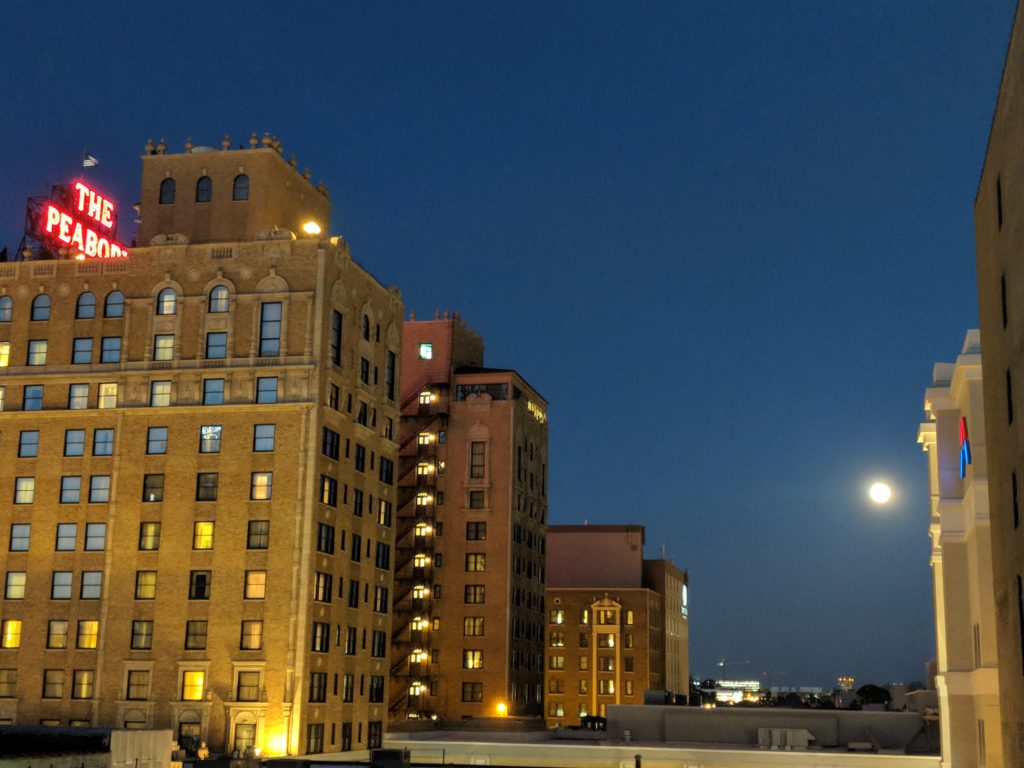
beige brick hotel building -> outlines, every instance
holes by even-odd
[[[392,719],[487,717],[540,715],[542,702],[548,428],[545,400],[514,370],[483,367],[483,341],[458,316],[446,314],[430,321],[408,321],[404,328],[401,437],[391,707]]]
[[[0,610],[0,722],[173,729],[183,747],[268,755],[365,749],[380,744],[387,696],[399,409],[397,387],[402,340],[403,300],[353,261],[343,240],[318,235],[330,217],[327,193],[283,159],[276,139],[235,150],[192,147],[177,155],[149,144],[143,163],[138,243],[126,259],[76,259],[77,248],[58,251],[50,244],[0,268],[0,510],[0,559],[5,587]]]

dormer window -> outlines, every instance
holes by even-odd
[[[160,183],[159,194],[159,204],[173,204],[175,200],[176,185],[173,178],[166,178]]]
[[[249,177],[243,173],[234,178],[232,197],[233,201],[245,201],[249,199]]]
[[[212,182],[211,178],[207,176],[203,176],[197,181],[196,190],[196,203],[206,203],[211,201],[212,197]]]

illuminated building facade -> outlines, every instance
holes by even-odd
[[[140,242],[125,258],[75,260],[75,249],[49,259],[0,264],[1,495],[7,499],[0,537],[4,592],[0,649],[0,720],[13,723],[173,729],[183,747],[268,755],[365,749],[380,743],[386,713],[398,420],[397,386],[403,309],[401,298],[353,262],[341,238],[294,235],[308,221],[326,228],[330,207],[323,187],[315,188],[280,156],[279,144],[267,137],[264,146],[240,150],[196,148],[178,155],[153,146],[143,158]]]
[[[935,364],[932,384],[925,392],[926,421],[921,425],[917,439],[928,455],[931,512],[929,531],[932,542],[931,568],[933,577],[936,621],[936,688],[938,692],[942,766],[1003,766],[1002,754],[988,481],[985,442],[986,425],[982,397],[982,357],[978,330],[969,331],[956,364]]]
[[[1024,528],[1021,524],[1020,494],[1024,477],[1024,396],[1024,275],[1019,257],[1024,243],[1024,175],[1021,171],[1024,153],[1020,138],[1024,129],[1024,17],[1018,4],[990,131],[988,145],[974,205],[980,328],[985,347],[982,361],[997,648],[1004,765],[1024,765]]]
[[[544,576],[548,432],[545,401],[515,370],[483,368],[483,341],[455,314],[430,321],[407,321],[404,328],[399,487],[397,518],[392,680],[390,711],[392,720],[540,714],[543,694]]]
[[[545,716],[548,726],[576,724],[582,716],[606,716],[608,704],[643,704],[645,690],[664,691],[684,699],[689,692],[687,574],[665,560],[643,559],[644,527],[636,525],[549,526],[548,537],[547,627],[545,657]]]

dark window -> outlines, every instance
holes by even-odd
[[[352,533],[350,556],[352,561],[361,561],[362,557],[362,550],[361,541],[362,537],[360,534]]]
[[[115,363],[120,362],[121,354],[121,337],[103,337],[101,343],[101,348],[100,363]]]
[[[394,485],[394,464],[392,460],[382,457],[381,456],[379,468],[379,478],[380,482],[390,485]]]
[[[320,652],[325,653],[329,651],[330,641],[329,624],[320,622],[313,622],[312,628],[311,645],[312,652]]]
[[[370,321],[368,316],[365,313],[362,317],[361,327],[362,337],[364,340],[369,341],[370,339]]]
[[[364,494],[362,490],[353,488],[353,515],[356,517],[363,517],[364,511]]]
[[[190,571],[189,594],[189,599],[198,600],[208,600],[210,595],[211,571]]]
[[[149,427],[147,433],[147,454],[165,454],[167,450],[168,427]]]
[[[1018,485],[1016,471],[1011,474],[1012,501],[1013,515],[1013,525],[1015,529],[1019,527],[1020,520],[1019,509]]]
[[[208,359],[222,359],[226,357],[227,351],[227,332],[209,332],[206,337],[206,344],[205,357]]]
[[[380,613],[387,613],[389,606],[389,591],[387,587],[375,586],[374,591],[374,598],[373,611]]]
[[[464,682],[462,685],[462,702],[483,702],[483,683],[479,682]]]
[[[218,473],[198,473],[196,487],[196,501],[216,501],[218,489]]]
[[[484,492],[480,490],[475,490],[473,491],[469,491],[469,507],[472,509],[483,509],[485,505],[484,501]]]
[[[203,176],[198,179],[196,187],[196,201],[201,203],[210,202],[212,198],[212,182],[211,178],[207,176]]]
[[[342,315],[336,311],[332,311],[330,342],[330,359],[333,364],[341,366],[342,356]]]
[[[359,444],[356,444],[356,450],[354,464],[356,470],[363,472],[365,472],[366,455],[366,451],[365,447]]]
[[[278,381],[277,377],[257,377],[256,403],[277,403],[277,393]]]
[[[113,455],[114,437],[114,429],[106,428],[95,429],[93,435],[93,456],[109,456]]]
[[[152,648],[153,630],[153,620],[136,620],[132,622],[131,648],[135,650],[148,650]]]
[[[392,401],[395,399],[395,378],[396,356],[394,352],[388,351],[386,358],[386,373],[385,377],[386,389],[386,397]]]
[[[40,294],[32,301],[30,317],[32,321],[44,321],[50,319],[51,300],[46,294]]]
[[[92,354],[93,340],[90,338],[73,338],[72,358],[71,360],[72,364],[90,364],[92,361]]]
[[[365,358],[361,358],[360,363],[360,380],[365,384],[370,384],[370,362]]]
[[[185,649],[192,650],[202,650],[206,648],[207,644],[207,621],[201,620],[193,620],[186,623],[186,628]]]
[[[1003,223],[1003,198],[1001,184],[1001,178],[997,177],[996,181],[997,223],[999,229],[1001,230]]]
[[[239,174],[234,180],[233,184],[232,199],[235,201],[245,201],[249,199],[249,179],[247,175],[243,174]]]
[[[387,644],[387,633],[380,630],[373,630],[371,645],[371,656],[377,658],[383,658],[386,656]]]
[[[485,602],[485,585],[465,585],[464,592],[464,602],[468,604],[481,604]]]
[[[327,427],[323,427],[322,453],[329,458],[336,460],[339,458],[340,435]]]
[[[224,379],[203,379],[203,394],[202,405],[219,405],[224,403]]]
[[[322,523],[318,523],[317,536],[317,551],[327,554],[334,554],[335,548],[335,530],[333,526]]]
[[[314,703],[321,703],[326,701],[327,691],[327,672],[310,672],[309,698],[309,702]]]
[[[328,506],[337,507],[337,480],[326,475],[321,475],[321,495],[320,502]]]
[[[375,567],[387,570],[390,565],[390,561],[391,549],[390,545],[382,542],[377,542],[376,546]]]
[[[108,318],[122,317],[124,313],[124,295],[119,291],[113,291],[108,293],[105,299],[104,310],[104,316]]]
[[[382,703],[384,699],[384,676],[371,675],[368,695],[370,703]],[[370,749],[374,746],[379,746],[380,742],[373,744],[372,728],[368,732],[371,740]],[[374,724],[370,722],[370,727]]]
[[[264,302],[261,306],[261,315],[259,349],[259,356],[278,356],[281,352],[281,330],[282,304],[278,302]]]
[[[227,287],[223,285],[217,285],[212,288],[209,295],[208,308],[208,312],[213,313],[223,313],[229,311],[229,291]]]
[[[36,411],[42,409],[43,389],[43,385],[26,385],[23,390],[23,402],[22,409],[25,411]]]
[[[76,319],[91,319],[95,317],[96,311],[96,298],[94,294],[90,292],[84,292],[78,297],[76,305]]]
[[[470,478],[481,479],[485,477],[485,443],[481,441],[472,441],[470,448]]]
[[[315,753],[319,753],[323,751],[324,741],[324,723],[307,723],[307,745],[306,752],[311,754]]]
[[[1022,578],[1019,574],[1016,579],[1017,583],[1018,622],[1020,638],[1020,645],[1022,657],[1022,663],[1024,663],[1024,583],[1022,583]]]
[[[466,540],[486,540],[486,522],[468,522],[466,526]]]
[[[144,502],[159,502],[163,500],[164,490],[164,474],[144,474],[143,499]]]
[[[270,520],[254,520],[248,522],[247,541],[247,549],[267,549],[269,546],[269,532]]]
[[[174,179],[170,178],[166,178],[160,183],[159,194],[159,204],[173,204],[175,201],[175,195],[176,187]]]

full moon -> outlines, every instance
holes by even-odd
[[[892,489],[886,482],[876,482],[869,487],[868,494],[871,500],[876,504],[882,505],[890,501],[892,494]]]

